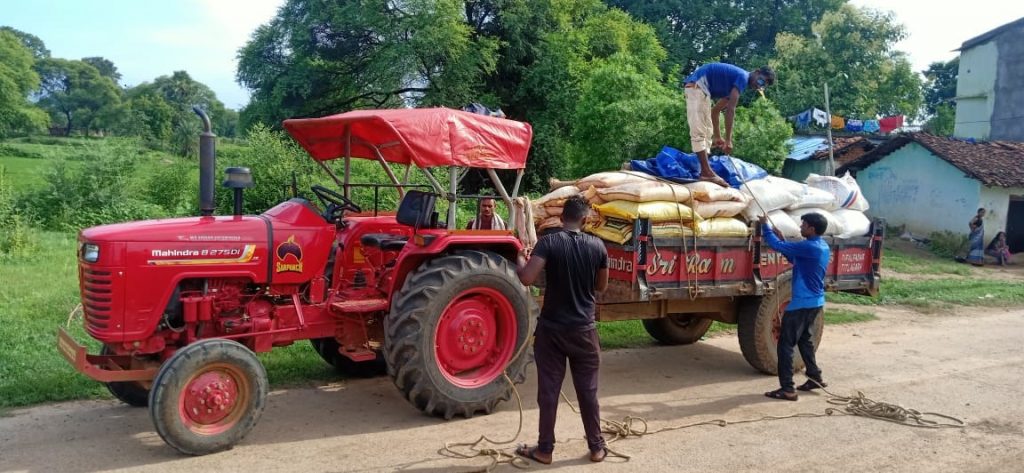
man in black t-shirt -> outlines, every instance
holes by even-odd
[[[516,453],[544,464],[550,464],[555,440],[554,429],[560,392],[568,359],[585,430],[591,461],[602,462],[608,453],[600,429],[600,418],[597,394],[600,359],[600,347],[595,320],[596,295],[606,289],[608,282],[608,254],[601,240],[580,230],[589,209],[589,202],[579,194],[566,199],[562,212],[563,231],[542,237],[527,260],[526,253],[519,254],[517,273],[523,285],[532,285],[543,270],[546,277],[544,300],[535,335],[534,347],[538,378],[538,404],[540,413],[538,446],[520,446]]]

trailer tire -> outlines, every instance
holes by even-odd
[[[412,272],[393,298],[394,302],[385,323],[385,352],[388,372],[397,388],[412,405],[425,413],[450,419],[457,414],[468,418],[481,411],[490,413],[498,402],[510,399],[513,387],[504,379],[503,372],[516,384],[525,381],[527,364],[532,358],[529,348],[537,307],[530,293],[518,280],[514,264],[494,253],[479,251],[461,251],[428,261]]]
[[[777,350],[779,330],[781,326],[781,317],[792,296],[792,272],[790,271],[779,275],[776,280],[776,287],[773,293],[765,296],[748,298],[740,303],[738,317],[738,335],[741,351],[744,357],[752,367],[766,374],[778,375],[778,357]],[[817,320],[813,329],[813,340],[815,352],[819,347],[823,332],[823,317]],[[798,350],[794,350],[793,363],[795,373],[804,368],[804,362]]]
[[[149,400],[150,415],[158,434],[169,445],[181,452],[190,455],[204,455],[230,449],[247,435],[258,421],[265,407],[268,385],[265,369],[252,351],[237,342],[223,339],[205,339],[183,347],[164,363],[154,381]]]
[[[671,345],[686,345],[696,343],[706,333],[712,324],[714,320],[690,314],[670,314],[666,317],[655,319],[646,319],[642,321],[645,329],[652,337],[662,344]]]
[[[110,382],[104,383],[109,392],[117,399],[130,406],[135,407],[144,407],[148,406],[149,396],[150,390],[137,381],[130,381],[126,382]],[[108,355],[114,353],[105,345],[101,350],[100,355]]]
[[[378,350],[376,359],[370,361],[358,362],[353,361],[349,358],[341,355],[339,351],[340,345],[335,338],[328,337],[309,340],[314,349],[322,359],[336,369],[337,372],[348,377],[352,377],[369,378],[378,376],[386,373],[386,365],[383,355]]]

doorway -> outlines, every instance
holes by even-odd
[[[1007,214],[1006,228],[1007,240],[1011,253],[1018,253],[1024,251],[1024,196],[1011,196]]]

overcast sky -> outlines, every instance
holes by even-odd
[[[210,86],[228,107],[239,108],[248,103],[249,93],[235,82],[236,54],[254,29],[272,18],[284,0],[95,0],[0,0],[0,25],[6,25],[39,36],[56,57],[75,58],[102,56],[113,61],[121,73],[124,85],[135,85],[178,70],[186,70],[195,79]],[[1024,1],[974,0],[967,2],[939,2],[932,0],[851,0],[851,4],[891,11],[908,28],[909,37],[895,46],[908,53],[915,70],[922,71],[932,62],[949,60],[956,56],[955,49],[966,40],[1024,16]]]

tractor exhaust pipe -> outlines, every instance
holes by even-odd
[[[199,146],[200,175],[199,180],[199,197],[200,215],[205,216],[212,216],[215,210],[214,191],[214,185],[216,136],[212,131],[210,120],[206,113],[197,106],[193,106],[193,111],[202,119],[204,130],[200,135]]]

